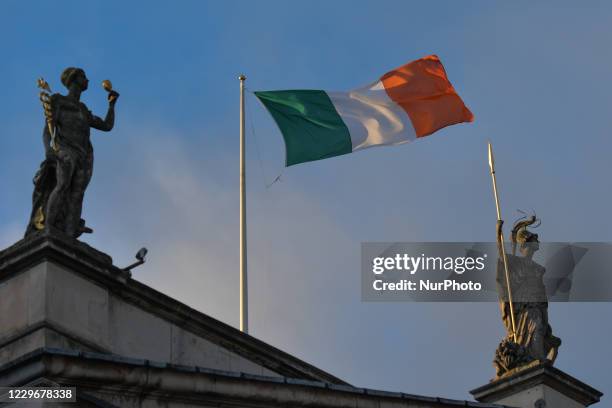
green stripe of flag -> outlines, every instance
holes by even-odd
[[[266,107],[279,127],[285,141],[286,149],[286,166],[332,157],[352,152],[352,146],[349,131],[327,94],[320,90],[289,90],[285,91],[263,91],[254,93]]]

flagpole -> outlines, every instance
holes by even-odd
[[[247,232],[246,227],[246,200],[245,187],[246,183],[245,174],[245,115],[244,92],[244,83],[246,76],[242,74],[238,78],[240,82],[240,330],[245,333],[248,333],[248,297],[247,274],[247,253],[246,236]]]
[[[515,320],[512,296],[507,258],[504,243],[503,232],[500,231],[500,244],[505,273],[506,287],[507,287],[512,329],[513,342],[517,343]],[[489,141],[488,146],[488,157],[490,172],[492,179],[498,221],[501,221],[501,212],[498,194],[496,179],[494,159],[492,145]]]

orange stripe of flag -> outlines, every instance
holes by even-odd
[[[417,137],[423,137],[429,135],[442,128],[451,125],[464,122],[473,122],[474,116],[465,105],[449,81],[443,66],[438,57],[433,54],[402,66],[385,74],[380,78],[389,97],[403,109],[408,114],[415,129]]]

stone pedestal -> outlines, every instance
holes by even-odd
[[[525,369],[506,377],[493,381],[488,384],[470,391],[476,400],[482,402],[501,404],[507,406],[521,408],[582,408],[598,402],[603,394],[597,390],[565,373],[549,365],[541,364]]]

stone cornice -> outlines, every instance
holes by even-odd
[[[32,378],[45,377],[61,384],[68,384],[82,390],[102,390],[106,393],[119,393],[123,396],[147,396],[160,399],[169,398],[173,400],[208,402],[238,406],[260,407],[267,406],[307,406],[315,408],[378,408],[443,407],[505,408],[501,405],[449,399],[367,389],[329,383],[288,378],[269,377],[207,369],[199,367],[181,366],[86,352],[69,352],[52,349],[42,349],[31,353],[8,365],[0,368],[0,378],[10,378],[14,381],[26,382]]]
[[[513,374],[494,381],[469,392],[479,401],[485,401],[498,400],[507,396],[536,386],[541,384],[546,385],[586,406],[593,404],[599,401],[603,394],[599,391],[582,382],[549,364],[540,364],[519,371]]]

